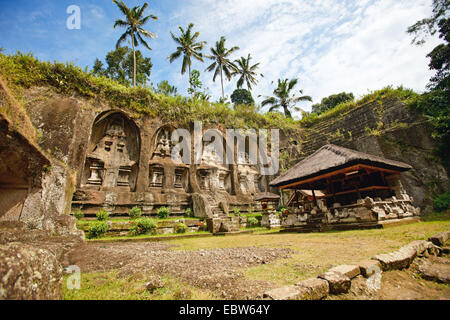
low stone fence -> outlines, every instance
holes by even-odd
[[[429,238],[428,241],[424,240],[414,241],[394,252],[376,255],[370,260],[363,261],[354,265],[339,265],[329,270],[316,278],[312,278],[301,281],[294,285],[290,285],[270,290],[264,293],[263,297],[267,299],[280,300],[319,300],[331,295],[347,293],[351,287],[352,280],[361,275],[374,285],[374,290],[378,290],[377,286],[381,285],[381,275],[382,271],[399,270],[409,267],[415,258],[419,256],[426,257],[430,255],[436,256],[441,255],[443,249],[440,246],[444,245],[450,235],[450,231],[446,231]]]

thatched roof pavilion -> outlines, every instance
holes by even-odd
[[[310,190],[324,190],[327,197],[335,199],[340,196],[344,196],[345,200],[350,201],[355,200],[355,193],[360,199],[363,192],[365,196],[369,192],[380,191],[380,196],[390,196],[392,189],[387,177],[393,175],[397,176],[400,172],[408,170],[412,168],[410,165],[397,161],[382,158],[334,145],[329,144],[322,147],[314,153],[297,164],[289,170],[271,182],[270,185],[283,189]],[[377,196],[377,194],[371,194],[371,196]]]
[[[263,201],[267,200],[271,201],[275,201],[281,198],[280,197],[280,196],[276,194],[268,192],[264,192],[256,195],[254,199],[256,201]]]

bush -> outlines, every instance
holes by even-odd
[[[191,208],[187,208],[185,211],[185,216],[188,217],[192,217],[194,216],[193,211]]]
[[[259,222],[257,218],[253,217],[248,217],[247,220],[247,227],[250,228],[251,228],[259,226]]]
[[[103,235],[107,232],[109,228],[107,223],[103,221],[96,221],[90,226],[88,236],[89,239],[99,237]]]
[[[207,223],[206,225],[205,221],[201,221],[198,226],[199,226],[199,231],[207,231]]]
[[[157,215],[159,219],[164,219],[168,218],[169,214],[170,216],[170,212],[169,208],[165,207],[162,207],[157,210]]]
[[[155,234],[156,232],[157,224],[155,220],[150,218],[139,218],[131,222],[133,225],[130,229],[130,234],[134,236],[146,234],[150,233]]]
[[[79,209],[80,210],[75,211],[73,214],[74,217],[78,220],[82,219],[84,216],[83,212]]]
[[[109,217],[109,213],[105,210],[107,209],[101,209],[101,210],[97,212],[96,216],[98,221],[104,221],[108,219]]]
[[[440,212],[444,211],[450,208],[450,193],[448,193],[446,192],[435,197],[434,200],[433,206],[435,211]]]
[[[175,232],[178,233],[186,233],[188,229],[188,226],[185,224],[180,222],[175,225]]]
[[[133,207],[130,211],[129,215],[132,220],[134,220],[140,218],[142,216],[142,212],[140,208],[135,206],[136,207]]]
[[[235,216],[239,216],[240,214],[240,210],[238,208],[234,208],[233,211],[233,212]]]

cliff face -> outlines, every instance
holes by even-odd
[[[309,155],[322,146],[328,143],[334,144],[390,159],[402,161],[411,165],[413,169],[401,175],[402,183],[407,191],[414,199],[414,204],[430,211],[432,203],[431,194],[441,188],[449,188],[449,182],[446,172],[439,159],[433,156],[434,143],[430,135],[431,130],[423,117],[409,111],[406,105],[396,98],[387,98],[377,101],[369,102],[339,116],[319,122],[304,131],[304,136],[301,145],[301,159]]]

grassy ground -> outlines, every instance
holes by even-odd
[[[170,240],[166,241],[171,245],[170,250],[183,250],[187,251],[205,249],[248,247],[266,247],[289,248],[294,252],[289,258],[238,270],[244,274],[247,279],[261,281],[271,281],[279,285],[293,284],[303,279],[318,275],[336,265],[356,263],[362,260],[369,259],[376,254],[393,251],[405,244],[414,240],[425,239],[434,234],[446,230],[450,230],[450,214],[443,215],[429,216],[428,221],[382,229],[347,231],[303,234],[268,232],[262,230],[253,234],[248,234],[226,237],[212,237]],[[174,277],[164,276],[167,282],[167,287],[151,294],[145,291],[140,292],[137,288],[144,283],[144,279],[138,280],[117,278],[114,270],[104,273],[89,273],[81,275],[86,283],[77,292],[64,290],[64,299],[175,299],[180,298],[184,288],[189,292],[192,299],[214,299],[218,297],[219,293],[191,286],[178,280]]]
[[[161,277],[161,281],[164,283],[164,287],[151,292],[145,289],[145,285],[150,274],[142,274],[141,276],[125,277],[118,276],[118,271],[111,271],[100,273],[87,273],[82,275],[82,289],[78,290],[68,290],[66,286],[63,286],[63,295],[65,300],[184,300],[188,299],[199,300],[210,300],[219,298],[214,293],[204,289],[198,289],[173,277],[166,275]],[[63,283],[66,283],[67,276],[66,276]]]

